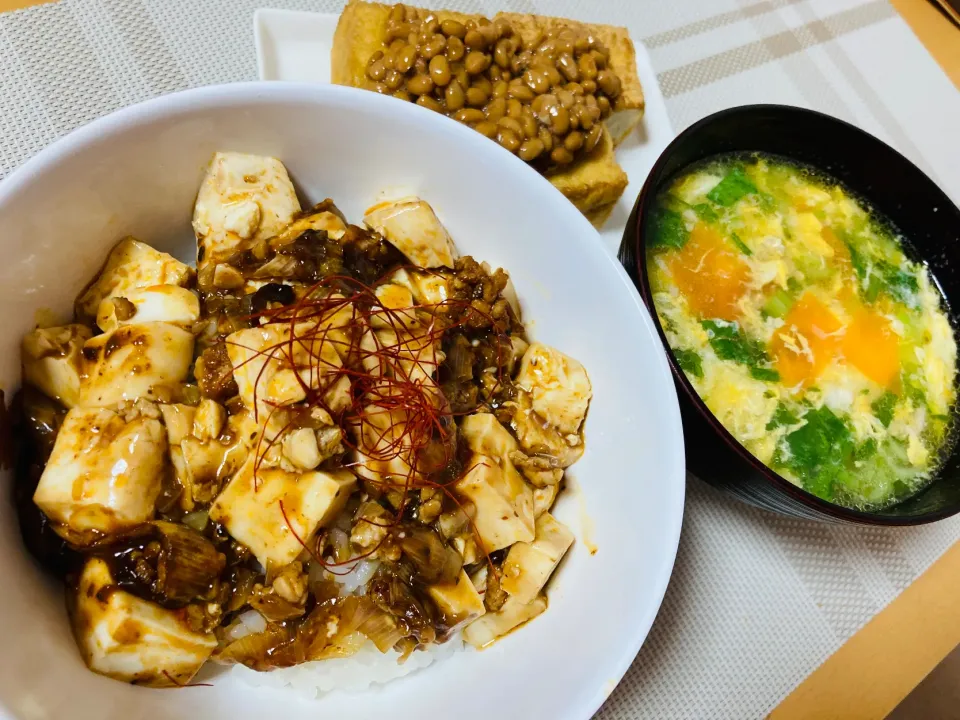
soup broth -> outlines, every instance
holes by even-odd
[[[702,399],[729,432],[761,462],[804,489],[828,501],[858,509],[874,509],[895,503],[921,489],[934,475],[951,441],[957,347],[942,299],[928,269],[905,256],[902,239],[892,225],[834,179],[822,173],[771,155],[723,155],[684,171],[657,198],[652,230],[646,238],[648,272],[658,317],[681,368]]]

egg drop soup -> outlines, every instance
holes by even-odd
[[[651,228],[646,237],[648,275],[659,320],[680,367],[701,398],[729,432],[760,461],[794,483],[824,500],[857,509],[876,509],[893,504],[918,491],[932,478],[951,443],[957,347],[941,296],[927,269],[905,256],[899,234],[886,221],[834,179],[808,168],[768,155],[724,155],[683,172],[657,198]]]

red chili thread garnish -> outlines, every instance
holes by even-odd
[[[434,376],[439,366],[437,355],[445,333],[465,324],[471,312],[487,319],[492,329],[496,322],[465,300],[453,299],[389,309],[381,304],[374,288],[348,276],[331,276],[312,286],[292,305],[266,310],[251,317],[255,329],[277,333],[281,339],[261,349],[242,346],[253,356],[236,366],[235,370],[255,360],[262,362],[253,385],[254,421],[260,424],[261,409],[268,412],[257,441],[253,483],[256,491],[262,462],[285,432],[300,425],[313,408],[323,409],[343,431],[342,443],[358,458],[345,465],[370,487],[399,494],[394,515],[385,525],[366,518],[368,523],[393,529],[399,524],[413,492],[428,488],[439,489],[465,514],[491,569],[496,569],[480,542],[475,522],[449,487],[458,477],[444,483],[431,480],[421,466],[421,456],[432,444],[439,443],[443,453],[440,469],[453,462],[450,434],[457,432],[453,417],[476,411],[452,412]],[[342,562],[329,562],[319,552],[325,534],[318,534],[314,549],[294,530],[281,500],[279,510],[298,543],[321,565],[331,572],[375,554],[390,535],[389,531],[373,548]],[[303,397],[285,403],[264,397],[267,383],[282,369],[291,369]],[[504,336],[491,330],[497,353],[495,393],[502,381]],[[342,408],[336,387],[346,378],[349,386]],[[461,320],[452,323],[446,315],[459,308]],[[324,355],[335,350],[337,361]],[[476,467],[466,469],[461,477]]]

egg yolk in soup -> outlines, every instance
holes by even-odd
[[[866,204],[825,174],[770,155],[723,155],[682,172],[658,197],[646,237],[647,265],[657,314],[678,363],[707,406],[743,446],[780,475],[827,501],[858,509],[880,509],[914,494],[932,478],[953,440],[951,420],[956,393],[956,341],[940,295],[927,269],[906,257],[898,232]]]

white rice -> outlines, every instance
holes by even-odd
[[[230,671],[236,679],[253,686],[291,690],[310,699],[335,689],[350,692],[362,692],[374,684],[383,684],[425,668],[431,664],[464,649],[463,640],[457,635],[443,644],[430,646],[425,650],[415,650],[402,664],[398,662],[401,653],[394,650],[382,654],[371,641],[367,641],[358,652],[348,658],[335,658],[305,663],[293,667],[263,672],[258,672],[241,665],[232,666]],[[315,564],[310,569],[311,576],[321,575],[340,584],[342,594],[362,594],[379,565],[377,560],[360,560],[345,574],[331,574]],[[238,628],[237,636],[262,630],[265,623],[255,610],[240,616],[242,628]],[[258,618],[247,618],[248,614],[255,614]]]
[[[385,654],[379,652],[373,643],[368,641],[357,653],[348,658],[336,658],[310,662],[288,668],[264,672],[258,672],[241,665],[233,666],[230,671],[236,679],[253,686],[291,690],[309,699],[335,689],[351,692],[362,692],[374,684],[383,684],[425,668],[431,664],[464,649],[462,641],[458,636],[443,644],[430,646],[428,650],[418,650],[412,653],[403,664],[398,663],[399,653],[392,650]]]
[[[362,594],[365,590],[367,583],[376,571],[380,563],[376,560],[359,560],[352,566],[346,566],[337,572],[346,574],[331,574],[314,563],[311,567],[310,572],[311,578],[318,574],[339,584],[343,595],[347,595],[357,593]]]

